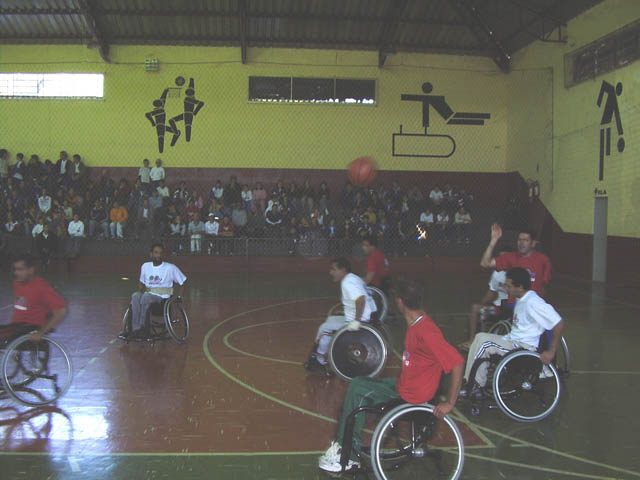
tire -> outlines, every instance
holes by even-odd
[[[172,298],[165,302],[164,309],[164,317],[167,330],[173,339],[178,343],[185,343],[189,334],[189,319],[181,303],[177,302]]]
[[[488,330],[488,333],[499,335],[505,335],[511,332],[512,325],[510,320],[500,320],[492,325]]]
[[[377,311],[372,315],[372,320],[382,323],[386,320],[388,313],[388,301],[386,296],[382,290],[376,287],[372,286],[367,286],[367,290],[371,295],[375,302],[377,307]]]
[[[72,364],[66,351],[58,342],[46,336],[36,344],[30,341],[30,335],[23,335],[15,340],[8,346],[2,359],[0,370],[0,379],[7,394],[22,404],[30,406],[43,406],[54,402],[64,395],[70,386],[73,375]]]
[[[125,335],[130,336],[132,332],[132,317],[131,306],[129,305],[125,312],[123,316],[122,322],[121,333]]]
[[[536,352],[525,350],[519,350],[508,354],[500,361],[496,367],[493,378],[493,393],[498,406],[503,413],[514,420],[524,422],[535,422],[541,420],[551,414],[557,405],[560,397],[561,389],[560,377],[554,365],[543,365],[540,360],[540,355]],[[541,378],[543,371],[546,378]]]
[[[560,349],[556,353],[554,363],[560,375],[568,375],[570,372],[570,355],[568,345],[565,337],[561,337]]]
[[[454,421],[448,415],[442,420],[437,420],[433,415],[433,406],[429,404],[414,405],[402,404],[392,409],[384,415],[375,428],[370,447],[372,466],[377,480],[390,480],[402,478],[440,478],[450,480],[457,480],[461,475],[464,464],[464,445],[462,436]]]
[[[361,324],[359,331],[349,331],[346,326],[334,333],[329,346],[328,359],[331,369],[342,379],[348,381],[358,376],[376,377],[385,369],[389,350],[384,336],[378,329],[366,324]]]

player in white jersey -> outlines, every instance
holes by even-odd
[[[320,369],[328,373],[326,353],[333,333],[348,324],[350,330],[358,330],[361,322],[369,322],[372,313],[377,310],[375,302],[368,292],[367,287],[363,279],[352,273],[350,263],[344,258],[333,259],[329,273],[333,281],[341,284],[341,298],[344,309],[344,315],[329,315],[326,320],[319,328],[316,336],[314,349],[305,364],[306,370],[315,370]]]
[[[144,336],[146,327],[145,322],[150,305],[169,298],[173,293],[174,283],[180,285],[179,295],[176,300],[180,301],[184,293],[185,283],[187,278],[176,265],[163,261],[163,253],[164,249],[162,244],[153,244],[150,253],[152,261],[142,264],[139,282],[139,290],[132,295],[131,300],[132,328],[132,336]]]

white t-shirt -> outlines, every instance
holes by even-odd
[[[489,285],[489,289],[494,292],[498,294],[497,298],[493,302],[495,306],[500,306],[502,301],[508,299],[508,293],[505,286],[506,282],[506,271],[494,271],[490,278]]]
[[[428,216],[424,211],[420,216],[420,221],[421,223],[432,224],[434,223],[434,220],[433,213],[429,213]]]
[[[529,290],[526,294],[517,301],[514,309],[513,326],[511,332],[503,337],[514,342],[521,342],[537,348],[539,343],[539,338],[545,330],[551,330],[561,321],[561,317],[554,308],[540,297],[533,290]]]
[[[163,167],[159,167],[155,166],[151,168],[150,175],[150,179],[153,181],[159,181],[165,178],[165,171]]]
[[[142,184],[143,183],[150,183],[150,170],[152,170],[148,167],[143,166],[139,168],[139,176]]]
[[[444,196],[442,191],[438,191],[432,190],[430,193],[429,197],[434,203],[438,204],[442,201]]]
[[[69,222],[68,228],[68,232],[71,237],[83,237],[84,235],[84,224],[83,222],[79,220],[80,221],[73,221]]]
[[[346,321],[350,322],[356,319],[356,306],[355,302],[360,296],[365,296],[365,304],[361,319],[361,321],[368,322],[372,313],[378,311],[375,302],[369,294],[364,281],[362,278],[352,273],[348,273],[341,282],[341,286],[342,300]]]
[[[449,223],[449,218],[448,214],[439,214],[438,213],[437,218],[438,223]]]
[[[213,187],[212,190],[214,197],[214,198],[218,199],[218,200],[222,198],[224,193],[224,188],[222,187]]]
[[[169,196],[169,190],[167,186],[165,184],[165,187],[158,186],[156,189],[161,197],[168,198]]]
[[[243,201],[251,201],[253,197],[252,192],[249,190],[245,191],[242,191],[241,193],[241,197]]]
[[[215,221],[207,221],[205,224],[205,233],[208,235],[218,235],[219,233],[219,222],[214,220]]]
[[[158,266],[154,266],[153,262],[146,262],[141,266],[140,282],[148,288],[172,288],[174,282],[183,285],[187,278],[178,267],[170,263],[164,262]],[[170,294],[158,294],[150,292],[163,298],[169,298]]]

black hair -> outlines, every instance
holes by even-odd
[[[150,249],[151,253],[156,247],[162,248],[160,249],[164,250],[164,245],[161,243],[157,242],[152,244]]]
[[[19,254],[14,257],[12,263],[14,264],[19,262],[23,262],[26,268],[31,268],[35,267],[36,263],[35,259],[32,255],[28,254]]]
[[[406,307],[412,310],[416,310],[422,307],[422,295],[419,287],[417,283],[411,280],[401,279],[394,283],[392,292],[395,297],[400,298]]]
[[[535,240],[536,238],[535,234],[533,230],[526,228],[528,229],[523,229],[519,231],[519,235],[522,234],[526,234],[530,236],[531,240]]]
[[[506,276],[507,278],[511,279],[513,286],[517,287],[521,287],[525,290],[529,290],[531,285],[531,277],[529,271],[521,267],[515,267],[508,270]]]
[[[375,247],[377,246],[377,239],[375,236],[371,235],[365,235],[362,240],[363,242],[366,241],[371,245]]]
[[[333,260],[332,263],[335,264],[338,269],[340,269],[344,270],[348,273],[352,272],[351,271],[351,267],[350,263],[346,258],[342,257],[338,257]]]

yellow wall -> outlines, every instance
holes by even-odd
[[[241,65],[239,48],[116,46],[111,49],[112,65],[104,64],[96,51],[82,46],[0,46],[0,71],[47,72],[103,72],[105,76],[105,100],[0,100],[0,144],[12,152],[36,153],[55,160],[60,149],[81,153],[90,166],[135,166],[144,158],[161,157],[168,166],[343,168],[353,157],[372,155],[383,169],[500,172],[505,170],[507,133],[506,94],[507,78],[486,58],[404,54],[390,57],[384,69],[378,69],[376,52],[257,49],[249,49],[249,64]],[[377,82],[377,106],[343,105],[258,104],[247,102],[248,75],[307,76],[349,78],[375,78]],[[456,138],[457,150],[453,157],[446,159],[405,158],[391,156],[391,135],[403,124],[405,132],[421,131],[421,106],[415,102],[400,102],[401,93],[420,93],[424,81],[434,84],[433,94],[444,95],[454,111],[491,112],[492,119],[483,127],[448,126],[432,111],[430,133],[446,133]],[[196,78],[196,96],[206,104],[195,120],[192,140],[188,145],[182,137],[173,149],[166,144],[164,155],[158,155],[156,133],[144,116],[165,87],[172,86],[177,75]],[[145,73],[143,63],[150,56],[159,58],[159,73]],[[166,112],[177,114],[182,106],[181,100],[169,100]]]
[[[610,235],[639,237],[640,233],[640,171],[640,140],[637,134],[640,124],[640,61],[569,88],[565,88],[563,56],[640,18],[640,2],[633,0],[607,0],[568,23],[568,43],[564,45],[536,42],[513,56],[513,68],[521,71],[510,74],[509,133],[507,163],[509,170],[519,170],[525,178],[539,179],[542,189],[541,198],[563,230],[575,233],[593,233],[594,188],[606,189],[608,196],[608,231]],[[620,107],[626,147],[623,153],[618,153],[614,146],[618,138],[614,127],[612,133],[612,154],[605,161],[605,179],[601,182],[598,177],[599,157],[599,136],[602,108],[597,107],[596,101],[603,79],[615,86],[617,82],[623,83],[623,93],[618,99]],[[541,132],[540,127],[552,117],[545,112],[551,107],[552,100],[553,153],[547,143],[548,135]],[[545,143],[544,147],[531,139],[532,130]],[[538,68],[550,68],[549,76],[539,72]],[[540,100],[536,109],[533,103],[534,97]]]

